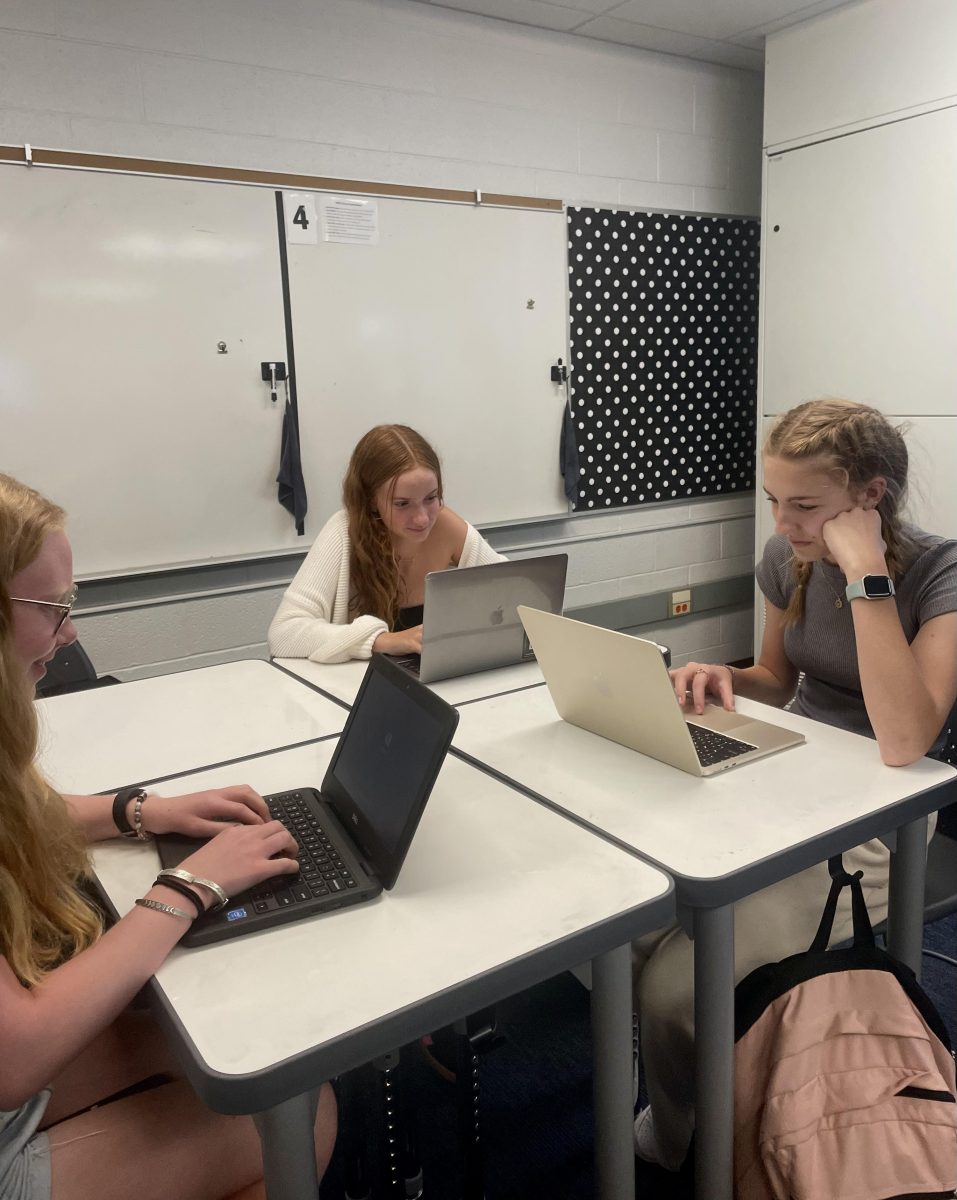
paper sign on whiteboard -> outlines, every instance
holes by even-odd
[[[286,234],[287,242],[297,244],[318,244],[318,226],[315,207],[315,195],[311,193],[302,193],[287,192],[283,194],[285,213]]]
[[[358,244],[378,244],[379,237],[377,201],[349,196],[320,196],[319,203],[323,241]]]

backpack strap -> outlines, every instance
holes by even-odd
[[[830,938],[839,897],[845,886],[851,888],[852,906],[854,941],[855,948],[875,946],[875,940],[861,885],[862,871],[858,871],[851,875],[845,870],[841,854],[828,859],[828,867],[832,882],[820,923],[808,952],[814,953],[826,951]]]

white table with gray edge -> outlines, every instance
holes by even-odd
[[[451,755],[443,766],[396,887],[373,901],[206,947],[174,949],[150,985],[158,1010],[199,1096],[217,1112],[254,1113],[262,1137],[269,1200],[315,1200],[317,1191],[312,1132],[319,1083],[589,959],[592,963],[597,1195],[602,1200],[633,1200],[635,1182],[632,1138],[631,995],[630,941],[674,919],[673,888],[667,875]],[[154,848],[124,840],[98,845],[94,867],[107,900],[118,915],[127,912],[154,879],[158,864]],[[241,762],[241,778],[264,793],[320,784],[336,743],[331,739]],[[231,765],[154,785],[160,793],[214,787],[237,774]]]
[[[738,710],[803,732],[807,744],[708,778],[694,777],[560,720],[545,687],[463,704],[453,746],[455,752],[660,867],[674,878],[678,916],[694,940],[696,1057],[696,1195],[699,1200],[732,1200],[734,903],[775,882],[878,836],[891,847],[889,949],[919,973],[928,815],[954,799],[955,769],[927,758],[903,769],[882,765],[873,740],[737,697]]]
[[[347,716],[342,707],[261,660],[242,660],[41,699],[36,702],[40,731],[39,766],[51,783],[62,792],[83,794],[114,791],[131,783],[146,785],[155,780],[307,742],[341,732]],[[232,776],[225,782],[242,782]]]

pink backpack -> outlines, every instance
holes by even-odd
[[[734,1179],[736,1200],[922,1200],[953,1198],[957,1187],[957,1109],[954,1059],[945,1025],[910,969],[876,946],[860,883],[861,873],[847,875],[839,857],[830,863],[833,882],[819,929],[808,951],[756,969],[736,988],[735,1111]],[[854,944],[849,949],[826,950],[839,895],[845,885],[853,891]]]

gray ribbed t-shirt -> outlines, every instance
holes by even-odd
[[[804,620],[785,631],[784,648],[789,661],[804,675],[791,711],[858,733],[873,736],[862,696],[851,607],[845,600],[842,608],[836,608],[835,598],[843,598],[847,581],[838,566],[818,560],[814,565],[806,592]],[[914,546],[904,573],[896,582],[896,604],[907,642],[912,642],[923,622],[947,612],[957,611],[957,542],[908,528]],[[786,538],[775,534],[768,542],[755,574],[761,591],[776,608],[786,609],[797,582],[791,565],[794,557]]]

